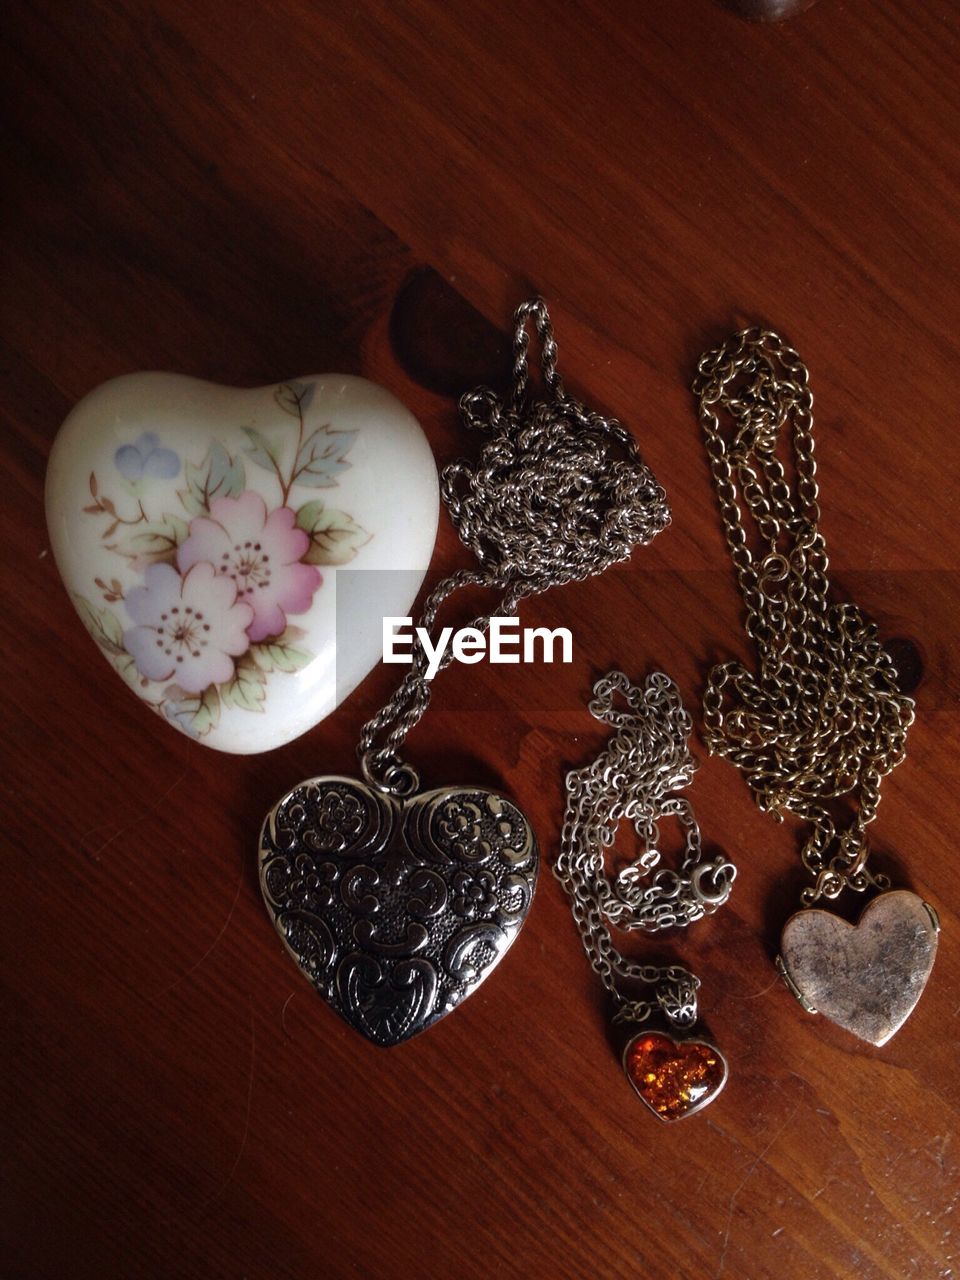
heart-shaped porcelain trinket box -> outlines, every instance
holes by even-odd
[[[297,737],[329,714],[382,658],[383,617],[407,615],[427,569],[436,536],[439,502],[436,466],[421,427],[407,409],[385,389],[361,378],[334,373],[256,389],[230,388],[174,374],[140,373],[118,378],[95,389],[75,407],[56,436],[47,471],[46,512],[54,556],[65,585],[94,640],[121,677],[148,705],[181,731],[217,749],[241,754],[267,750]]]

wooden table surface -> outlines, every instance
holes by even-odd
[[[960,1271],[958,1103],[957,657],[960,106],[960,3],[823,0],[782,26],[749,25],[709,0],[503,4],[493,0],[51,3],[12,2],[3,39],[4,125],[3,425],[4,899],[2,955],[2,1278],[335,1278],[604,1277],[948,1280]],[[732,1066],[726,1093],[703,1115],[668,1128],[643,1112],[606,1043],[603,1002],[548,866],[526,929],[496,975],[453,1017],[394,1052],[370,1047],[325,1007],[291,965],[262,909],[254,851],[261,814],[299,777],[351,768],[358,727],[386,699],[395,674],[379,668],[332,718],[299,741],[261,757],[226,757],[175,734],[123,689],[83,632],[49,554],[41,501],[46,454],[69,405],[105,378],[154,367],[250,386],[322,369],[359,372],[386,385],[418,414],[441,463],[465,447],[454,398],[479,380],[504,378],[511,310],[534,290],[550,299],[569,387],[630,425],[673,504],[674,525],[626,567],[529,603],[526,621],[575,627],[575,662],[564,668],[459,667],[446,672],[409,750],[427,780],[499,783],[527,808],[549,864],[557,852],[565,769],[593,758],[604,736],[584,710],[592,680],[613,665],[636,676],[665,665],[695,709],[712,659],[749,655],[688,384],[699,352],[743,322],[771,323],[798,347],[813,371],[825,527],[837,590],[856,598],[894,641],[919,705],[907,762],[888,779],[874,840],[878,861],[937,905],[945,929],[935,976],[911,1021],[880,1051],[799,1010],[771,968],[780,925],[798,895],[797,826],[760,815],[731,765],[706,757],[691,794],[707,839],[742,868],[728,911],[685,935],[633,945],[638,957],[675,957],[701,972],[703,1013]],[[444,520],[434,564],[438,571],[470,560]]]

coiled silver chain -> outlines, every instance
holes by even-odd
[[[709,675],[703,706],[707,746],[740,767],[759,807],[781,819],[787,809],[812,823],[800,856],[815,882],[802,892],[805,904],[836,897],[846,886],[860,893],[870,886],[888,887],[888,878],[869,872],[866,827],[876,818],[882,778],[904,759],[907,731],[914,718],[914,701],[900,692],[893,661],[881,645],[876,628],[852,603],[831,603],[814,456],[813,401],[808,372],[799,355],[774,332],[753,328],[740,332],[702,357],[694,388],[728,542],[746,608],[746,629],[756,646],[760,670],[754,675],[737,662],[720,663]],[[793,454],[794,490],[776,450],[787,433]],[[835,816],[830,802],[847,795],[855,801],[855,813],[844,820]],[[741,499],[756,528],[753,551],[748,544]]]
[[[440,494],[462,541],[474,552],[480,567],[453,572],[428,595],[419,624],[434,636],[438,611],[450,595],[464,586],[484,586],[503,592],[494,609],[469,624],[485,633],[492,617],[514,616],[522,599],[567,583],[585,579],[629,558],[634,546],[647,543],[669,523],[670,515],[665,493],[641,458],[633,438],[617,421],[590,411],[566,392],[557,370],[557,348],[545,301],[539,297],[520,305],[515,315],[513,387],[508,404],[484,387],[465,394],[459,405],[464,425],[488,436],[475,463],[460,459],[443,469]],[[358,750],[365,776],[370,783],[398,795],[410,794],[420,786],[416,770],[400,759],[399,749],[430,703],[431,684],[426,677],[427,657],[423,646],[415,643],[412,664],[390,701],[362,729]],[[528,387],[528,322],[533,319],[540,342],[546,399],[531,399]],[[453,659],[448,649],[440,663],[441,670]]]
[[[697,764],[688,746],[693,725],[672,679],[660,672],[649,675],[642,687],[632,684],[623,673],[615,670],[597,682],[589,709],[593,716],[616,730],[594,763],[566,775],[567,806],[555,874],[567,892],[589,962],[619,1006],[614,1021],[643,1022],[659,1007],[673,1024],[686,1028],[696,1022],[699,979],[681,966],[642,964],[626,959],[614,944],[610,928],[654,934],[675,927],[685,927],[712,913],[727,900],[737,870],[725,859],[704,860],[699,827],[689,800],[675,793],[690,784]],[[632,824],[642,846],[639,855],[610,879],[605,868],[606,854],[615,842],[618,825],[624,818]],[[685,852],[677,870],[661,866],[659,821],[666,816],[676,818],[684,832]],[[656,987],[654,1000],[629,1000],[619,986],[621,979]]]

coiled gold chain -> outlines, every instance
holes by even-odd
[[[774,332],[755,328],[740,332],[702,357],[694,389],[728,543],[746,608],[746,630],[755,643],[760,667],[755,674],[734,661],[712,669],[704,696],[705,738],[710,751],[727,757],[741,769],[759,807],[780,819],[787,810],[812,823],[802,848],[802,861],[815,880],[803,893],[804,903],[837,897],[846,886],[860,893],[871,885],[887,887],[887,878],[869,872],[866,827],[877,815],[881,779],[902,761],[915,704],[898,689],[896,670],[874,627],[852,603],[831,603],[814,456],[813,401],[808,372],[799,355]],[[792,487],[778,451],[786,435],[792,448]],[[749,546],[741,501],[757,529]],[[852,814],[836,804],[842,796],[854,802]]]
[[[483,386],[464,395],[459,405],[465,426],[486,438],[477,458],[450,463],[441,474],[441,497],[463,543],[474,552],[480,567],[458,570],[437,584],[424,603],[420,625],[434,636],[439,612],[448,597],[464,587],[489,587],[501,598],[470,625],[486,632],[492,617],[515,616],[521,601],[551,588],[586,579],[628,559],[636,546],[648,543],[669,524],[670,512],[665,493],[641,457],[633,436],[616,420],[593,412],[566,392],[557,369],[557,346],[546,303],[539,296],[522,304],[515,313],[513,387],[508,401]],[[418,789],[417,771],[400,759],[399,749],[430,703],[431,691],[425,648],[416,646],[411,666],[386,706],[363,727],[358,750],[367,782],[398,795]],[[531,320],[541,345],[541,364],[547,395],[539,398],[530,394],[528,362]],[[440,663],[441,670],[453,659],[449,649]]]

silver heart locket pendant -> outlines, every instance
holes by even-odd
[[[260,843],[260,878],[263,895],[277,930],[300,969],[331,1006],[354,1028],[379,1046],[392,1046],[417,1035],[455,1008],[485,980],[515,940],[531,906],[538,869],[538,846],[528,821],[510,800],[482,788],[444,787],[408,797],[393,796],[355,779],[329,776],[301,782],[266,817]]]

